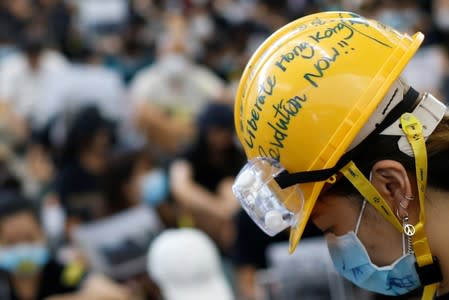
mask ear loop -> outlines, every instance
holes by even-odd
[[[355,234],[357,235],[361,222],[362,217],[366,206],[366,199],[364,199],[360,211],[357,221],[355,230]],[[372,180],[372,171],[370,171],[369,178],[370,183]]]
[[[366,204],[366,200],[364,198],[363,202],[357,221],[355,229],[355,231],[356,237],[361,223],[361,221],[363,214]]]

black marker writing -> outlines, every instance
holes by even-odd
[[[275,160],[278,161],[280,161],[280,153],[279,149],[275,148],[269,148],[267,153],[265,150],[262,145],[258,147],[259,156],[264,157],[270,157]]]
[[[387,286],[387,290],[391,290],[395,288],[411,288],[415,286],[417,284],[411,275],[405,275],[407,276],[401,278],[397,277],[392,277],[388,279]]]
[[[279,160],[280,158],[280,149],[284,148],[284,141],[288,136],[288,131],[291,120],[298,115],[299,112],[302,107],[303,103],[308,100],[305,94],[301,96],[294,96],[288,100],[282,99],[279,103],[272,105],[274,112],[274,121],[267,122],[267,124],[272,130],[272,138],[267,149],[267,150],[261,146],[259,146],[259,153],[262,154],[264,153],[267,154],[274,159]]]
[[[315,87],[319,87],[318,86],[317,82],[312,78],[322,78],[324,75],[324,71],[326,71],[330,67],[332,63],[336,61],[338,56],[340,55],[340,52],[334,47],[332,48],[333,54],[332,52],[331,56],[325,57],[318,59],[316,63],[314,63],[314,67],[316,72],[312,73],[307,73],[302,76]]]
[[[287,70],[286,65],[284,64],[289,63],[298,57],[302,57],[304,59],[310,59],[314,56],[315,52],[315,51],[312,45],[311,45],[307,42],[303,42],[296,46],[289,52],[281,55],[281,59],[274,64],[284,72]]]
[[[318,31],[312,35],[309,35],[310,38],[317,43],[320,43],[321,40],[330,38],[331,37],[335,34],[345,31],[347,31],[347,35],[342,39],[348,40],[352,38],[354,34],[354,29],[343,22],[339,22],[337,25],[328,28],[323,31]]]
[[[247,120],[247,124],[240,124],[241,127],[244,127],[246,125],[246,132],[248,136],[243,138],[248,147],[253,148],[254,146],[255,133],[258,129],[257,123],[260,117],[260,112],[262,112],[266,97],[272,95],[276,84],[276,78],[274,75],[266,78],[266,79],[259,87],[258,95],[257,95],[255,103],[253,107],[250,112],[251,117]]]

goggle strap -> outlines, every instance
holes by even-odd
[[[416,100],[419,96],[419,92],[410,87],[404,97],[403,101],[400,102],[391,110],[380,124],[376,124],[376,128],[357,146],[343,155],[339,160],[334,167],[326,169],[289,173],[286,169],[274,178],[281,188],[286,188],[295,184],[322,181],[326,180],[338,172],[343,167],[354,158],[358,156],[371,142],[378,135],[392,124],[398,119],[399,119],[404,112],[411,112],[415,104]]]

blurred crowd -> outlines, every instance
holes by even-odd
[[[182,0],[0,0],[0,269],[0,299],[42,299],[212,299],[206,297],[181,298],[175,284],[181,285],[214,277],[212,293],[215,299],[256,299],[256,271],[267,266],[265,250],[270,243],[288,240],[288,233],[269,239],[242,212],[231,190],[232,181],[244,163],[244,155],[234,136],[233,97],[240,76],[252,52],[275,30],[290,21],[313,12],[328,10],[348,10],[357,12],[411,34],[419,30],[427,35],[424,44],[403,74],[417,90],[431,92],[442,99],[449,99],[448,70],[449,38],[449,0]],[[156,246],[146,265],[147,249],[162,232],[162,246]],[[174,233],[170,231],[177,228],[195,228],[200,231]],[[317,235],[317,230],[310,226],[305,234]],[[198,284],[194,293],[207,290],[204,285]],[[63,298],[66,294],[80,298]],[[194,256],[197,263],[187,262]]]

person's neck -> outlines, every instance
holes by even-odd
[[[447,217],[449,214],[449,193],[442,191],[428,191],[428,196],[432,201],[426,205],[426,224],[425,224],[432,255],[438,258],[443,278],[439,285],[438,291],[438,295],[449,294],[449,257],[447,254],[449,250],[449,240],[447,237],[447,232],[449,232],[449,218]]]
[[[227,149],[210,149],[208,154],[209,162],[210,162],[215,165],[225,165],[229,163],[229,155],[230,151]]]
[[[40,275],[36,274],[36,275],[24,277],[12,276],[12,285],[16,295],[20,300],[33,300],[37,299],[38,294],[39,290]]]

